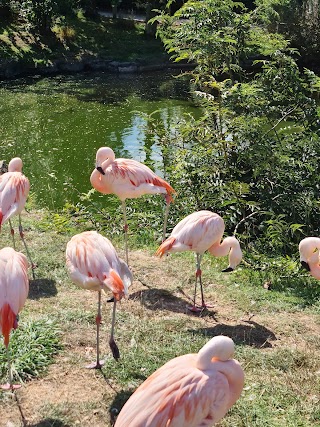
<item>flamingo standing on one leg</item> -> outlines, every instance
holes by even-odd
[[[197,354],[189,354],[175,358],[164,365],[150,376],[134,393],[125,404],[116,420],[115,427],[201,427],[210,427],[222,419],[227,412],[240,396],[244,385],[244,373],[238,361],[231,359],[234,353],[234,345],[233,340],[225,336],[216,336],[206,343]]]
[[[29,292],[29,284],[27,271],[28,267],[28,261],[24,254],[15,251],[13,248],[7,247],[0,250],[0,330],[4,338],[4,342],[7,352],[9,379],[8,383],[0,387],[3,389],[15,389],[20,387],[20,385],[13,385],[12,382],[11,363],[9,351],[9,339],[11,330],[17,328],[18,324],[18,314],[23,307]]]
[[[166,226],[170,203],[172,200],[172,196],[175,191],[166,181],[158,176],[149,168],[145,165],[135,160],[121,158],[115,159],[115,155],[112,149],[108,147],[100,147],[96,154],[96,168],[92,173],[90,179],[92,186],[101,193],[106,194],[114,194],[118,196],[122,203],[124,219],[125,242],[126,260],[128,265],[128,255],[127,232],[128,227],[126,216],[126,204],[125,200],[128,198],[137,198],[146,194],[164,194],[166,199],[166,207],[163,230],[163,241],[165,238]]]
[[[8,221],[10,226],[14,249],[15,247],[14,230],[12,226],[11,219],[13,216],[18,215],[19,219],[19,233],[24,245],[27,254],[31,264],[32,268],[33,279],[35,279],[34,270],[35,266],[32,260],[24,238],[21,220],[21,213],[25,205],[28,194],[29,193],[30,185],[28,178],[22,173],[22,160],[18,157],[12,159],[9,163],[7,172],[0,176],[0,231],[1,229],[1,225]]]
[[[309,271],[312,276],[320,281],[320,259],[319,255],[320,247],[320,238],[314,237],[307,237],[302,240],[299,244],[300,261],[302,266]]]
[[[242,254],[239,242],[236,238],[232,236],[226,238],[221,242],[225,227],[223,219],[217,214],[209,211],[203,210],[191,214],[186,217],[175,226],[170,236],[161,244],[156,253],[160,257],[169,252],[176,253],[174,252],[192,251],[196,252],[197,262],[196,279],[195,286],[193,307],[190,308],[191,311],[201,311],[195,305],[197,282],[199,277],[202,303],[202,309],[207,307],[204,300],[201,271],[201,260],[204,253],[207,249],[213,255],[218,257],[229,255],[229,267],[222,271],[227,272],[232,271],[240,262],[242,258]]]
[[[100,234],[95,231],[88,231],[76,235],[68,242],[66,250],[66,263],[70,277],[74,283],[85,289],[98,291],[98,313],[96,318],[97,332],[96,344],[97,354],[97,360],[88,366],[88,368],[101,368],[103,362],[99,360],[99,330],[101,319],[101,290],[107,291],[112,290],[114,304],[113,308],[111,332],[109,344],[115,359],[119,359],[119,351],[114,339],[114,333],[116,302],[128,293],[128,288],[132,281],[132,274],[125,262],[119,258],[111,242]]]

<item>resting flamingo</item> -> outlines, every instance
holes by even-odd
[[[9,343],[10,333],[12,329],[16,329],[18,325],[18,314],[23,307],[29,292],[29,284],[27,271],[28,269],[28,261],[24,254],[15,251],[13,248],[7,247],[0,250],[0,329],[4,339],[4,344],[6,348],[8,364],[9,380],[7,384],[1,386],[2,389],[15,389],[20,387],[20,385],[13,385],[12,383],[11,360],[9,350]]]
[[[87,231],[76,235],[71,238],[67,245],[66,252],[66,263],[69,274],[73,282],[82,288],[98,292],[98,311],[96,319],[96,353],[97,357],[96,361],[86,367],[100,369],[103,363],[99,358],[99,330],[101,319],[101,291],[111,291],[113,295],[113,309],[111,331],[109,343],[113,355],[115,359],[119,359],[119,351],[114,339],[114,328],[115,322],[116,304],[122,297],[128,293],[128,288],[132,281],[132,275],[126,263],[118,257],[115,249],[110,241],[105,237],[95,231]]]
[[[125,244],[126,261],[128,265],[128,241],[127,232],[128,228],[126,216],[126,198],[137,198],[146,194],[164,194],[166,201],[166,206],[163,230],[163,241],[165,236],[167,220],[170,202],[172,201],[172,196],[175,191],[166,181],[158,176],[149,168],[145,165],[137,161],[130,159],[120,158],[116,159],[115,154],[111,148],[107,147],[100,147],[96,154],[96,168],[92,173],[90,179],[92,186],[101,193],[106,194],[114,194],[118,196],[122,203],[123,214],[124,218]]]
[[[239,362],[233,359],[234,345],[233,340],[225,336],[216,336],[206,343],[197,354],[189,354],[174,358],[152,374],[134,393],[125,404],[116,420],[115,427],[201,427],[210,427],[223,418],[226,413],[239,398],[244,385],[244,374]]]
[[[302,240],[299,244],[300,261],[302,266],[309,271],[312,276],[320,281],[320,261],[319,257],[320,245],[320,238],[316,237],[307,237]]]
[[[201,309],[208,307],[205,303],[202,284],[201,261],[203,254],[207,250],[213,255],[218,257],[229,255],[229,266],[223,271],[226,272],[232,271],[240,262],[242,258],[242,252],[238,240],[233,236],[227,237],[221,242],[225,227],[223,219],[217,214],[206,210],[202,210],[191,214],[186,217],[177,224],[172,231],[171,235],[161,244],[156,253],[160,257],[167,253],[171,253],[187,251],[192,251],[196,252],[197,264],[193,306],[189,309],[192,311],[201,311]],[[195,303],[198,277],[199,278],[202,304],[200,309],[196,307]]]
[[[24,238],[21,220],[21,213],[24,208],[29,191],[30,185],[28,178],[22,173],[22,168],[23,164],[21,158],[15,156],[9,163],[7,172],[0,176],[0,231],[1,229],[1,225],[8,221],[9,223],[13,240],[13,247],[15,248],[14,230],[12,226],[11,219],[14,216],[18,215],[19,219],[19,233],[30,261],[32,268],[33,279],[35,279],[34,270],[35,266],[32,260]]]

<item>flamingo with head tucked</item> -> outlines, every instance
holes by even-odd
[[[239,362],[233,359],[234,345],[233,340],[225,336],[216,336],[206,343],[197,354],[189,354],[175,358],[164,365],[143,382],[125,404],[116,420],[115,427],[210,427],[222,419],[227,412],[240,396],[244,385],[244,374]]]
[[[96,318],[96,350],[97,357],[96,361],[87,367],[100,369],[104,361],[99,361],[99,330],[101,319],[101,291],[107,292],[112,291],[114,304],[113,309],[111,331],[109,344],[115,359],[119,358],[119,351],[114,339],[114,330],[115,322],[116,304],[123,296],[127,295],[129,287],[132,281],[132,274],[125,262],[119,258],[111,242],[105,237],[95,231],[87,231],[76,235],[71,238],[67,245],[66,252],[66,263],[69,275],[73,282],[82,288],[98,292],[98,312]]]
[[[163,239],[164,241],[170,202],[172,201],[172,196],[175,192],[173,188],[163,179],[158,176],[147,166],[135,160],[122,158],[115,158],[115,154],[111,148],[107,147],[100,147],[96,154],[96,168],[92,173],[90,179],[92,186],[101,193],[106,194],[114,194],[118,196],[122,203],[124,219],[125,242],[126,260],[128,265],[128,255],[127,232],[128,227],[126,216],[126,198],[137,198],[146,194],[164,194],[166,201],[166,207],[163,231]]]
[[[9,343],[10,333],[12,329],[16,329],[18,325],[18,314],[23,307],[29,292],[29,283],[27,271],[28,269],[28,261],[24,254],[15,251],[14,248],[6,247],[0,250],[0,331],[4,338],[4,343],[7,353],[9,380],[7,384],[1,386],[2,389],[12,389],[19,388],[21,385],[13,385],[12,380],[11,363],[9,351]]]
[[[320,247],[320,238],[316,237],[307,237],[302,240],[299,244],[300,261],[302,266],[308,271],[309,271],[312,276],[320,281],[320,259],[319,255]]]
[[[9,162],[8,171],[1,175],[0,176],[0,228],[1,230],[1,225],[8,221],[9,223],[13,240],[13,247],[15,248],[14,230],[12,226],[11,219],[14,216],[18,215],[19,219],[19,233],[24,245],[27,254],[31,264],[33,277],[35,278],[33,269],[34,270],[35,266],[32,260],[27,246],[24,237],[21,220],[21,213],[25,206],[26,200],[28,196],[30,185],[28,178],[22,173],[22,168],[23,164],[21,158],[15,157]]]
[[[219,257],[229,255],[229,266],[223,271],[226,272],[232,271],[241,261],[242,257],[242,253],[239,242],[234,236],[227,237],[221,242],[225,228],[223,219],[217,214],[206,210],[202,210],[191,214],[186,217],[177,224],[172,231],[171,235],[161,244],[156,253],[160,257],[167,253],[171,253],[187,251],[192,251],[196,252],[197,262],[196,277],[193,306],[189,309],[192,311],[199,311],[195,304],[197,284],[197,279],[199,279],[202,303],[202,309],[207,307],[204,300],[204,296],[202,284],[201,267],[201,260],[204,253],[207,249],[213,255]]]

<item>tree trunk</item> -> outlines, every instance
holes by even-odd
[[[146,14],[145,25],[145,29],[144,33],[148,36],[155,37],[157,28],[157,23],[155,22],[151,24],[148,21],[155,16],[156,16],[156,13],[152,10],[156,7],[156,3],[157,2],[153,1],[149,3],[148,3],[146,7]]]

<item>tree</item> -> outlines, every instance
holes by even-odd
[[[319,119],[314,95],[320,90],[320,79],[308,69],[301,73],[295,59],[297,52],[289,48],[288,43],[281,35],[272,32],[281,16],[269,5],[259,4],[254,10],[248,11],[243,4],[229,0],[207,0],[203,1],[188,1],[172,16],[163,12],[158,18],[160,25],[158,31],[168,51],[176,61],[186,60],[196,63],[190,74],[194,87],[193,93],[196,100],[203,108],[203,115],[199,121],[187,120],[181,128],[180,135],[173,143],[174,169],[174,187],[188,193],[189,206],[194,209],[211,208],[228,218],[228,224],[234,228],[240,223],[243,234],[249,242],[259,238],[267,248],[289,251],[301,236],[302,230],[319,233],[320,215],[318,207],[318,190],[320,186],[318,160],[320,153]],[[286,239],[289,232],[292,240]]]

